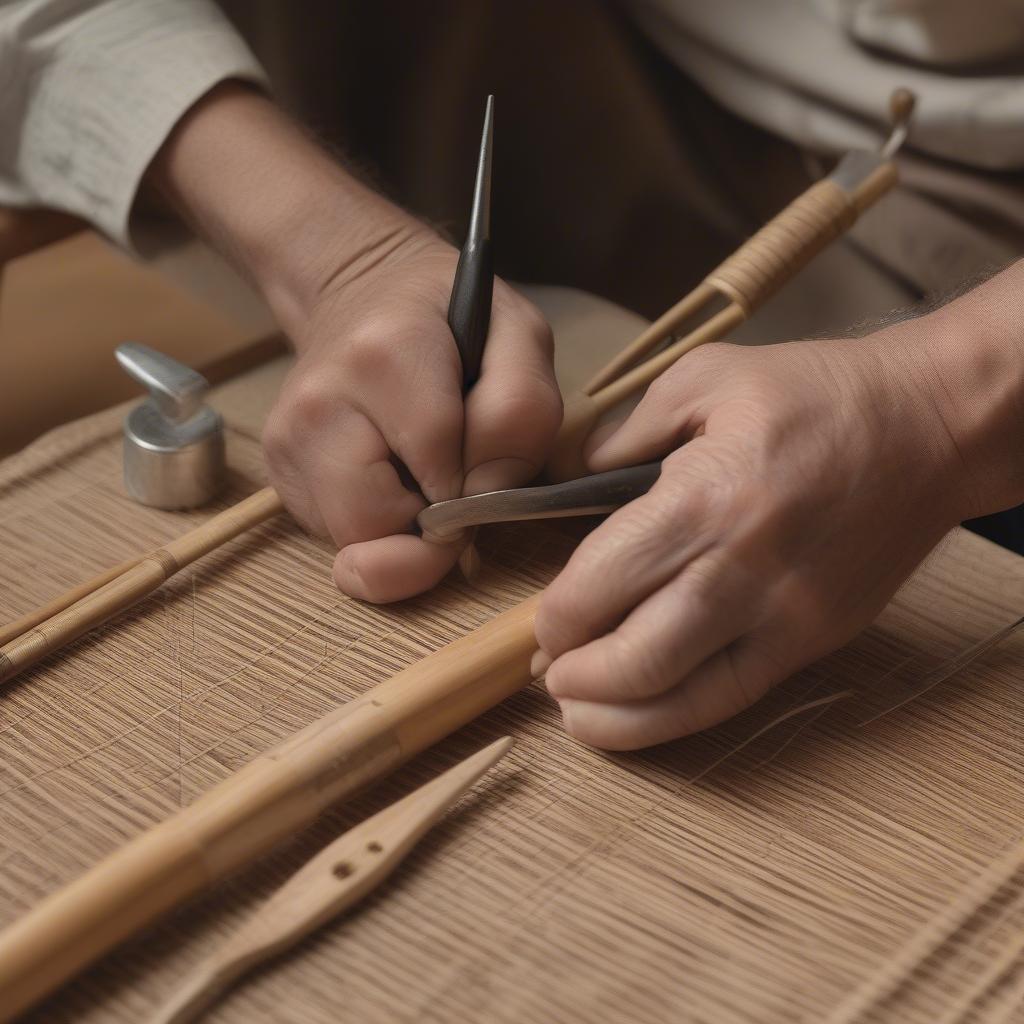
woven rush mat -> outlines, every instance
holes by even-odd
[[[935,668],[1015,619],[1024,608],[1022,560],[973,536],[949,537],[875,624],[845,649],[790,680],[749,712],[711,732],[636,755],[606,755],[568,740],[540,685],[519,694],[245,870],[110,954],[29,1014],[28,1021],[138,1022],[262,899],[333,836],[498,736],[515,735],[515,749],[429,836],[377,895],[253,977],[210,1011],[217,1022],[579,1022],[1004,1021],[1020,1019],[1024,906],[1014,842],[1024,831],[1024,645],[1016,634],[916,697]],[[481,534],[485,572],[473,586],[454,577],[428,596],[384,609],[361,605],[336,592],[330,578],[331,551],[281,517],[194,564],[149,599],[24,675],[0,693],[0,926],[141,831],[171,814],[278,740],[543,586],[567,558],[579,530],[547,523],[498,527]],[[120,408],[59,429],[0,466],[0,618],[9,619],[110,564],[169,539],[210,513],[164,513],[132,504],[120,487]],[[264,483],[257,429],[285,366],[277,362],[218,389],[215,400],[228,419],[232,485],[221,506]]]

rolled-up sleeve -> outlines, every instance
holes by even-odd
[[[247,46],[214,3],[197,0],[0,0],[0,205],[49,207],[81,216],[123,247],[132,248],[128,220],[145,169],[180,117],[215,84],[231,78],[266,86],[265,74]]]

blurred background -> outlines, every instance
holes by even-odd
[[[484,100],[489,91],[497,96],[493,219],[499,273],[515,281],[575,285],[653,319],[687,292],[709,269],[808,184],[816,172],[797,147],[729,113],[694,84],[648,40],[621,6],[596,0],[432,0],[380,0],[367,4],[305,0],[300,18],[276,0],[231,1],[223,4],[268,70],[278,99],[378,188],[460,242],[465,230]],[[3,263],[0,294],[0,454],[15,451],[43,431],[136,393],[111,356],[120,341],[141,340],[204,370],[273,336],[274,326],[258,298],[219,260],[194,241],[169,246],[158,259],[142,264],[87,231]],[[850,243],[833,249],[737,335],[737,340],[762,342],[844,328],[875,307],[880,312],[915,297],[914,289],[896,286]],[[4,244],[22,218],[0,215],[0,259],[13,250]],[[827,284],[840,278],[848,284],[839,294]]]

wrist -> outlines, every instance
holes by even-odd
[[[321,149],[263,95],[239,83],[227,82],[215,88],[186,114],[155,158],[147,179],[188,223],[255,283],[286,331],[295,338],[301,334],[299,328],[326,287],[342,286],[403,247],[441,242],[426,226],[361,183]]]
[[[956,467],[948,486],[960,521],[998,511],[1024,502],[1024,321],[1020,314],[1024,305],[1024,262],[1019,262],[945,306],[913,322],[908,355],[924,387],[928,402],[937,415],[938,429],[945,431],[952,449],[951,461]]]

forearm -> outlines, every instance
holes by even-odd
[[[229,81],[211,92],[182,119],[155,159],[149,173],[151,183],[182,218],[256,282],[285,328],[298,339],[302,332],[296,329],[328,281],[335,285],[419,236],[431,241],[437,238],[422,224],[365,186],[320,148],[264,95]]]
[[[1024,503],[1024,261],[1020,261],[939,310],[920,318],[909,332],[904,355],[928,386],[927,393],[948,431],[955,454],[957,478],[951,482],[961,520],[987,514]],[[881,332],[883,358],[886,332]]]

